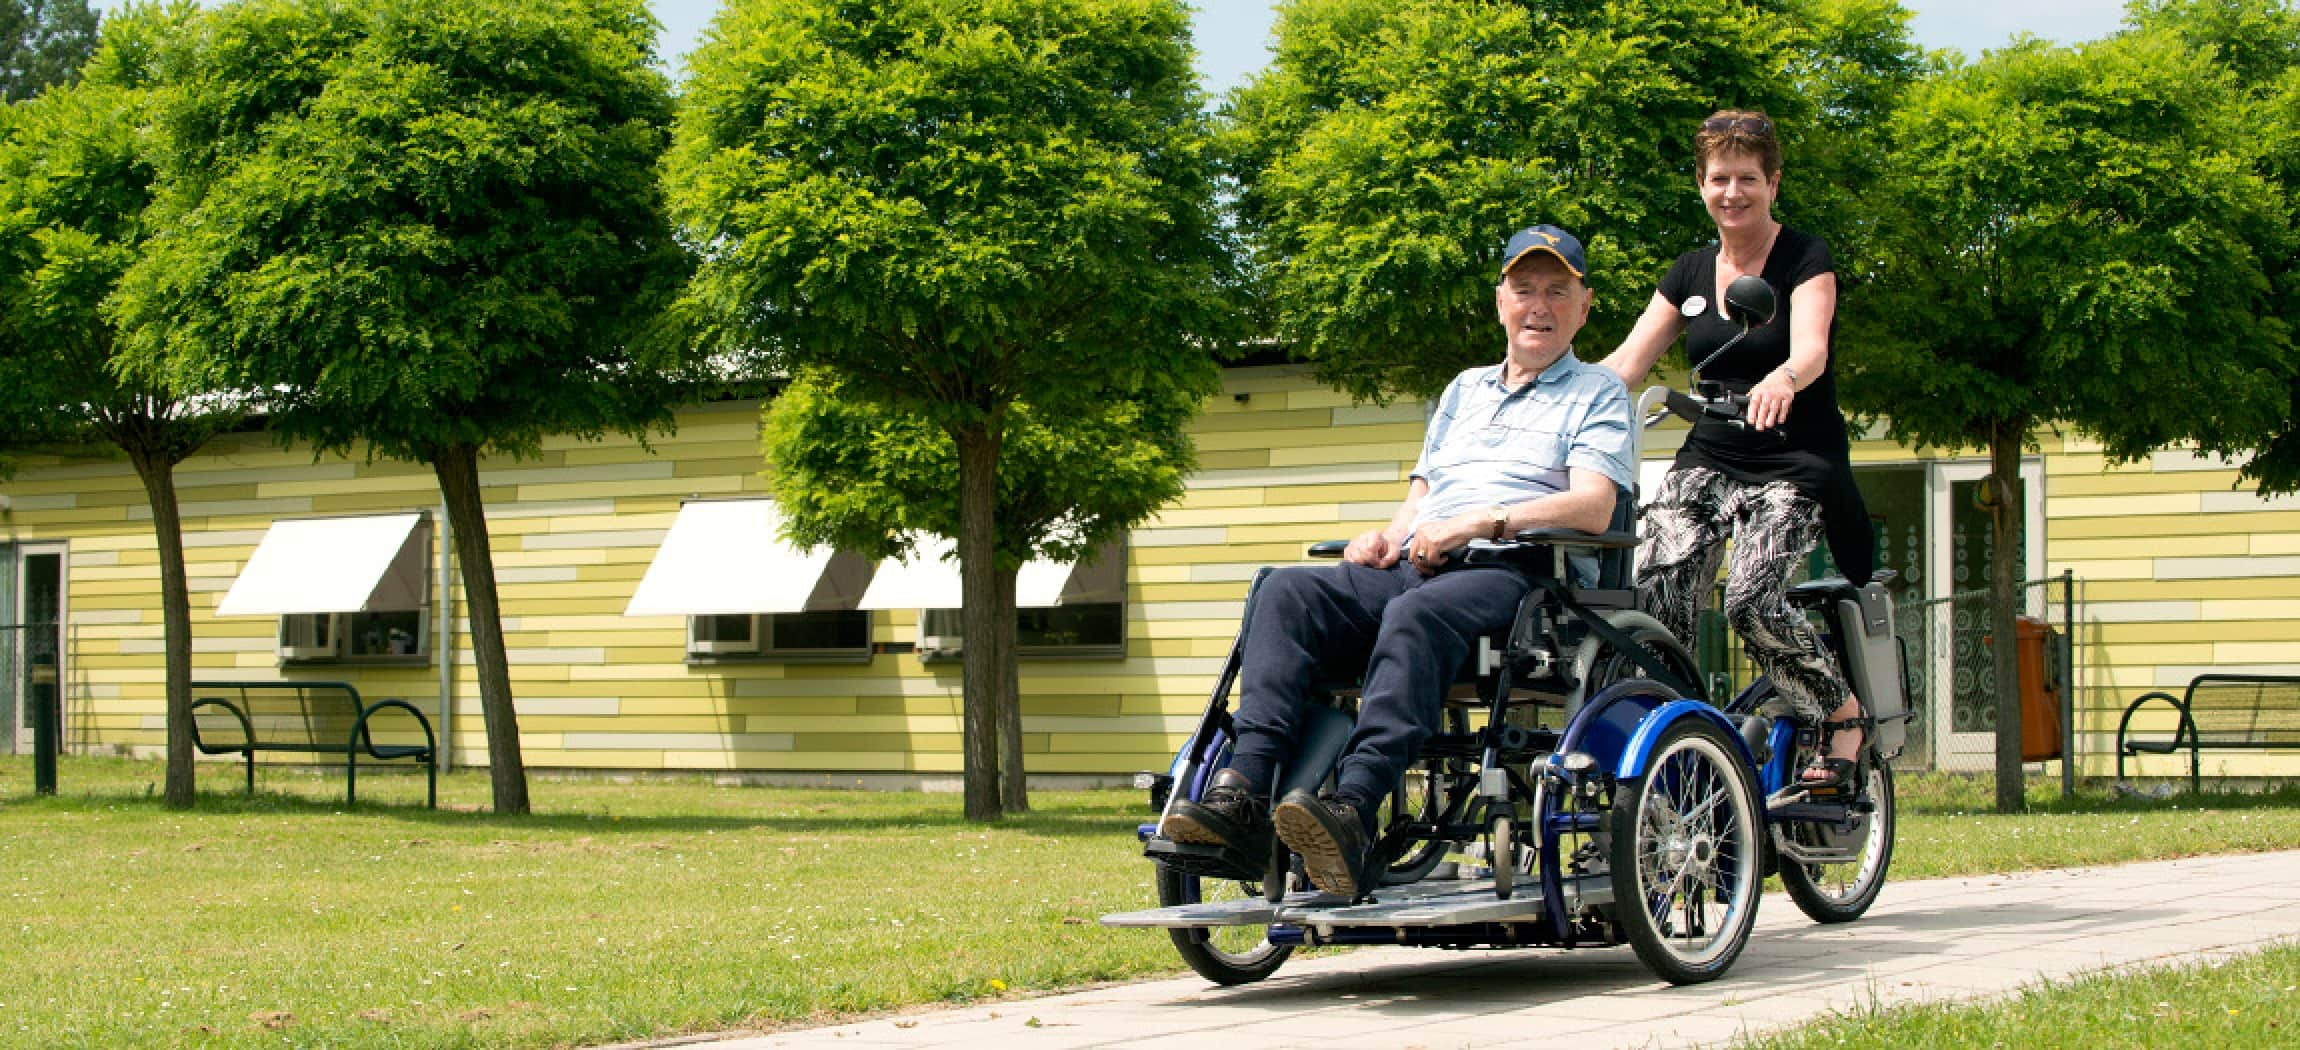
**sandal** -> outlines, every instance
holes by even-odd
[[[1821,723],[1822,736],[1819,745],[1820,755],[1800,773],[1797,783],[1813,799],[1855,798],[1866,785],[1866,748],[1856,750],[1856,758],[1848,759],[1829,756],[1827,752],[1837,732],[1849,729],[1861,731],[1866,745],[1866,732],[1875,720],[1864,717]]]
[[[1863,779],[1859,761],[1824,756],[1805,768],[1798,782],[1811,798],[1834,798],[1849,794],[1847,787]]]

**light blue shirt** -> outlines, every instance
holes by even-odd
[[[1624,383],[1608,368],[1579,361],[1570,349],[1532,381],[1513,390],[1504,385],[1505,366],[1500,364],[1462,371],[1441,395],[1412,474],[1430,485],[1413,526],[1494,505],[1510,505],[1569,489],[1571,467],[1599,472],[1625,490],[1634,483],[1634,471],[1629,461],[1632,407]],[[1576,558],[1576,576],[1588,565],[1584,585],[1594,582],[1594,558]]]

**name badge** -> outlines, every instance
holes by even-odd
[[[1687,298],[1681,305],[1681,314],[1688,318],[1697,317],[1707,309],[1709,303],[1704,296],[1696,295]]]

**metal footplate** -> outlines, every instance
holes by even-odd
[[[1241,899],[1167,907],[1106,915],[1099,920],[1103,926],[1187,929],[1269,925],[1275,921],[1281,906],[1259,896]],[[1306,904],[1314,900],[1339,901],[1316,892],[1291,894],[1285,905]]]
[[[1432,880],[1376,890],[1372,901],[1352,904],[1337,897],[1315,892],[1294,893],[1277,905],[1260,898],[1177,906],[1102,916],[1102,925],[1118,927],[1199,928],[1282,923],[1324,929],[1339,927],[1437,927],[1532,920],[1545,915],[1538,885],[1519,884],[1509,900],[1496,899],[1491,879]],[[1566,879],[1568,899],[1576,903],[1570,910],[1611,901],[1611,882],[1605,875]]]

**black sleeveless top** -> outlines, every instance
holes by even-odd
[[[1868,580],[1875,555],[1865,507],[1852,477],[1844,418],[1837,401],[1834,371],[1835,321],[1829,332],[1831,356],[1818,377],[1795,395],[1787,420],[1768,431],[1748,430],[1719,421],[1696,424],[1675,458],[1678,467],[1703,466],[1750,485],[1786,480],[1822,505],[1831,551],[1841,571],[1856,584]],[[1759,274],[1776,292],[1776,317],[1767,325],[1753,329],[1736,347],[1707,364],[1701,375],[1742,393],[1789,360],[1793,291],[1807,281],[1833,271],[1832,253],[1823,239],[1783,225]],[[1685,340],[1688,366],[1702,362],[1740,332],[1740,325],[1717,301],[1717,243],[1680,256],[1661,281],[1658,292],[1687,318]]]
[[[1825,363],[1820,375],[1795,395],[1787,420],[1770,431],[1754,431],[1718,421],[1696,425],[1675,460],[1679,466],[1704,466],[1751,485],[1787,480],[1811,497],[1820,500],[1837,465],[1849,463],[1849,447],[1837,399],[1833,368]],[[1789,360],[1793,291],[1807,280],[1834,271],[1829,248],[1820,238],[1783,226],[1759,274],[1775,291],[1777,307],[1773,322],[1753,330],[1734,349],[1708,363],[1701,375],[1742,393]],[[1659,293],[1687,318],[1685,342],[1689,365],[1701,362],[1741,331],[1738,319],[1729,318],[1717,297],[1716,273],[1719,248],[1715,243],[1680,257],[1660,282]]]

